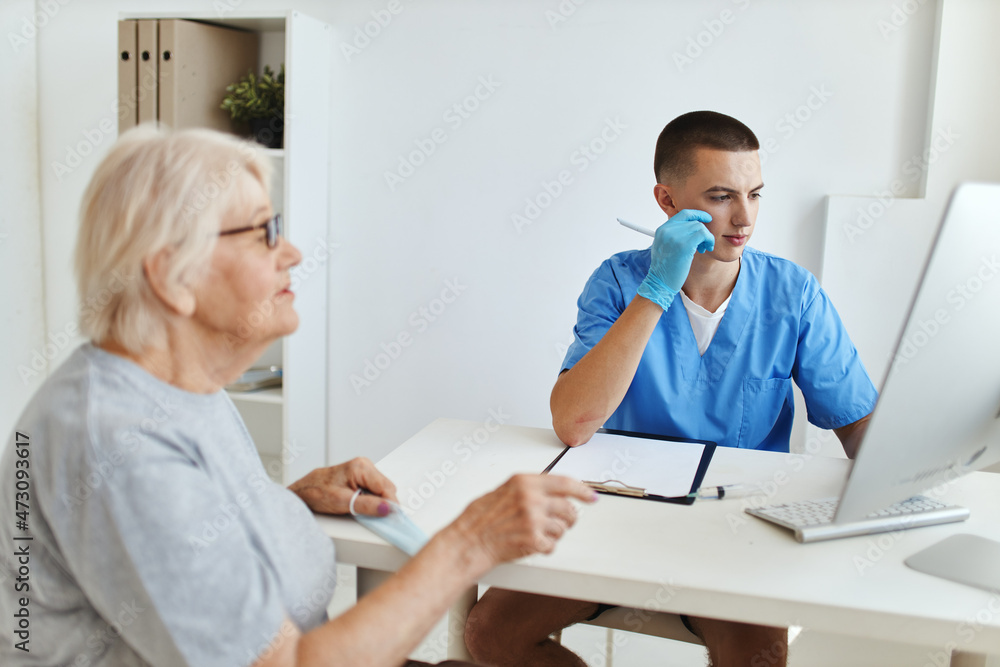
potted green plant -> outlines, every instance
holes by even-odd
[[[284,88],[284,65],[282,64],[277,76],[269,66],[265,66],[262,75],[258,77],[251,71],[239,81],[228,86],[221,107],[229,112],[234,125],[248,125],[254,139],[270,148],[281,148],[283,141]]]

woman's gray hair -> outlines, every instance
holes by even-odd
[[[192,285],[208,265],[223,218],[237,208],[244,191],[242,174],[249,174],[269,193],[271,165],[259,146],[213,130],[197,129],[170,131],[142,125],[124,133],[101,162],[86,189],[82,202],[75,260],[80,306],[81,332],[97,344],[112,340],[131,352],[140,353],[145,347],[164,343],[167,311],[144,276],[143,261],[163,249],[170,249],[168,283]]]

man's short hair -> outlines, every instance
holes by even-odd
[[[657,141],[654,158],[654,173],[658,183],[682,183],[695,169],[694,152],[697,147],[737,152],[759,150],[759,143],[755,135],[746,125],[732,117],[712,111],[694,111],[677,117],[668,123],[661,132]]]

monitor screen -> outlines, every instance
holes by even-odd
[[[1000,184],[966,183],[955,189],[941,222],[895,350],[880,396],[838,507],[835,523],[851,521],[1000,460]],[[884,259],[887,272],[898,259],[887,255]]]

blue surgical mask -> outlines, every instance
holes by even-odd
[[[388,501],[384,501],[391,507],[388,515],[382,517],[354,514],[355,519],[372,532],[411,556],[415,555],[429,540],[428,536],[406,515],[398,504]]]

